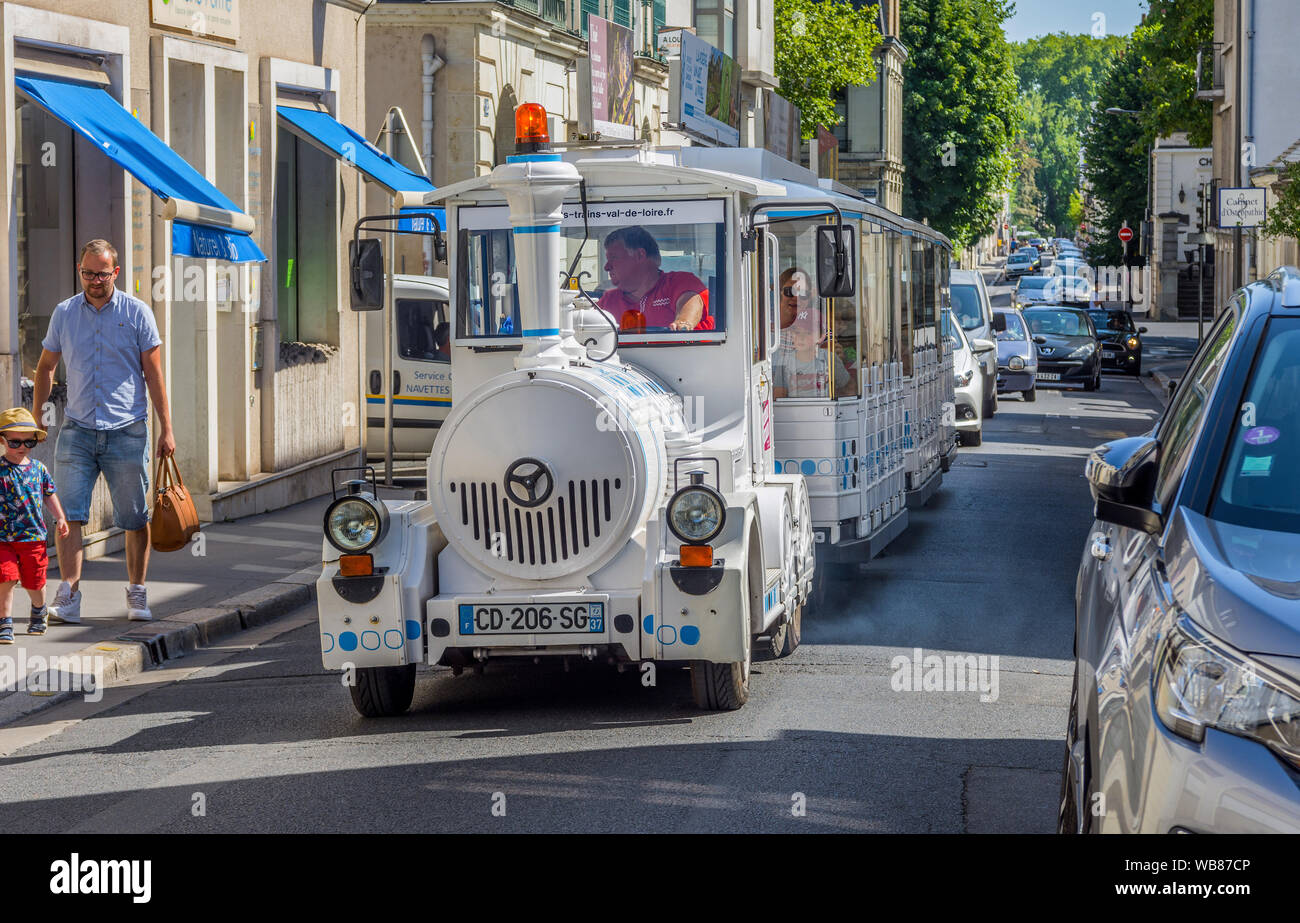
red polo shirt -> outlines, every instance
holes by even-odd
[[[623,314],[629,310],[640,310],[645,316],[646,328],[666,328],[676,319],[678,302],[683,294],[698,294],[703,302],[703,315],[695,330],[714,330],[714,322],[709,311],[707,286],[694,274],[686,271],[662,272],[654,287],[640,299],[633,299],[622,290],[617,288],[606,291],[599,300],[599,306],[614,315],[616,321],[621,323]]]

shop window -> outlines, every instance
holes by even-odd
[[[75,269],[79,250],[75,236],[75,160],[77,149],[71,129],[25,98],[21,92],[15,94],[15,166],[14,211],[16,236],[17,306],[22,376],[32,380],[55,305],[82,290]],[[62,370],[55,376],[62,381]]]
[[[337,161],[297,137],[282,127],[277,127],[276,183],[274,224],[276,229],[276,301],[281,341],[338,345],[337,262]]]

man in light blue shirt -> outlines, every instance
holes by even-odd
[[[82,529],[89,516],[91,494],[101,472],[105,477],[113,504],[115,525],[126,532],[128,619],[151,620],[145,584],[150,545],[149,528],[149,465],[146,387],[160,422],[157,455],[172,455],[176,447],[162,372],[161,341],[150,306],[113,286],[119,272],[116,250],[107,240],[94,240],[83,246],[78,268],[84,292],[59,304],[53,313],[35,374],[34,409],[39,416],[49,395],[58,363],[64,360],[67,376],[67,406],[56,445],[55,482],[64,502],[70,533],[56,540],[62,582],[49,609],[51,622],[81,622],[79,584],[83,560]]]

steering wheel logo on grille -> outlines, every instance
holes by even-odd
[[[521,507],[530,508],[538,506],[545,502],[551,494],[554,486],[554,478],[548,467],[540,460],[525,456],[511,464],[505,473],[504,482],[504,489],[508,498]]]

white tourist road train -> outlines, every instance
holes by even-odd
[[[352,699],[362,715],[391,715],[409,708],[418,663],[464,668],[502,657],[582,657],[626,665],[654,661],[689,664],[696,703],[707,709],[735,709],[746,703],[755,644],[785,656],[799,645],[804,608],[819,590],[817,559],[867,561],[906,525],[907,505],[929,499],[956,447],[943,411],[952,401],[951,357],[937,329],[946,299],[950,244],[942,237],[764,150],[643,147],[549,151],[540,107],[522,106],[518,115],[521,153],[482,177],[442,188],[425,203],[446,206],[454,399],[427,462],[427,500],[380,499],[372,480],[352,480],[325,513],[324,568],[317,587],[323,664],[353,675]]]

